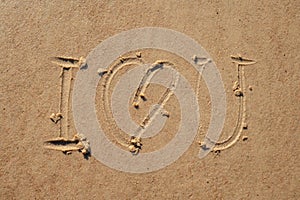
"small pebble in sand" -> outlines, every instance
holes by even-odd
[[[165,110],[164,110],[162,111],[161,112],[162,116],[169,118],[170,116],[169,112]]]
[[[136,57],[141,58],[141,52],[136,52]]]
[[[243,92],[239,89],[238,89],[234,91],[234,95],[238,97],[243,96]]]
[[[248,136],[243,136],[242,139],[244,141],[248,140]]]
[[[101,68],[100,67],[97,71],[98,75],[101,76],[108,72],[107,69]]]
[[[135,102],[132,104],[136,110],[137,108],[138,110],[139,106],[138,102]]]
[[[146,101],[147,99],[144,93],[140,93],[140,95],[139,95],[143,101]]]
[[[242,125],[243,129],[248,129],[248,124],[247,123],[243,123]]]

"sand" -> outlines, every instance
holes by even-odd
[[[2,0],[0,4],[1,74],[0,111],[1,148],[0,169],[0,199],[189,199],[299,199],[299,170],[300,97],[299,42],[299,1],[180,1],[145,1],[141,2],[123,1],[44,1],[40,2],[8,1]],[[51,62],[51,58],[63,55],[76,58],[85,57],[99,44],[106,39],[123,31],[142,27],[162,27],[180,32],[194,39],[207,51],[219,70],[224,84],[227,105],[225,123],[220,140],[225,140],[233,133],[239,117],[239,95],[235,96],[232,86],[237,80],[236,67],[230,56],[239,54],[246,58],[256,60],[255,64],[242,67],[245,78],[243,94],[246,98],[244,121],[238,141],[228,149],[209,153],[206,157],[199,159],[198,154],[209,125],[211,114],[211,101],[206,84],[184,60],[166,52],[147,50],[141,51],[141,57],[152,63],[158,60],[169,60],[177,66],[177,70],[188,79],[194,91],[198,92],[198,102],[200,110],[200,125],[196,136],[188,150],[175,162],[157,171],[137,174],[119,171],[108,167],[92,156],[85,159],[81,152],[74,151],[69,155],[45,148],[44,141],[59,136],[60,123],[55,124],[49,118],[50,114],[59,112],[61,83],[59,66]],[[170,114],[161,133],[154,137],[143,140],[143,147],[140,153],[153,151],[164,147],[174,136],[180,125],[180,112],[178,100],[172,95],[164,107]],[[142,103],[140,110],[130,107],[130,113],[137,124],[146,116],[148,111],[164,92],[166,88],[151,83],[146,91],[148,100]],[[105,119],[98,114],[104,109],[100,81],[98,87],[96,105],[99,121],[103,122],[108,137],[120,148],[127,149],[114,140],[113,133],[124,135],[116,126],[109,110]],[[74,122],[73,111],[69,109],[69,122],[68,135],[77,133]],[[115,86],[126,70],[117,74],[110,85]],[[79,69],[72,69],[73,85]],[[112,95],[112,88],[107,95]]]

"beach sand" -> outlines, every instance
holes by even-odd
[[[300,199],[299,186],[300,173],[299,169],[300,97],[299,32],[300,22],[299,15],[300,1],[294,1],[160,1],[104,1],[38,1],[34,2],[2,0],[0,4],[1,11],[0,22],[0,73],[0,131],[1,135],[0,180],[0,199],[246,199]],[[59,111],[60,93],[60,68],[51,62],[51,58],[58,56],[85,57],[102,41],[120,32],[141,27],[159,27],[171,29],[182,33],[194,39],[208,52],[215,63],[223,80],[227,101],[225,125],[220,140],[226,139],[233,131],[237,123],[239,103],[238,97],[234,95],[232,87],[237,79],[237,72],[230,56],[239,54],[256,61],[254,65],[244,66],[245,82],[246,111],[245,118],[247,125],[241,133],[240,139],[232,147],[220,152],[211,152],[205,158],[199,159],[198,155],[200,148],[199,142],[203,139],[208,129],[211,115],[210,97],[205,83],[202,79],[197,85],[197,73],[184,60],[166,52],[151,50],[141,50],[141,56],[151,63],[164,58],[178,64],[178,69],[189,81],[195,91],[199,90],[200,124],[197,136],[190,147],[180,158],[170,165],[157,171],[138,174],[124,172],[109,168],[93,157],[86,159],[78,151],[68,155],[44,148],[44,141],[56,137],[59,132],[59,123],[55,124],[48,118],[51,114]],[[153,151],[163,147],[174,136],[180,122],[180,111],[176,98],[172,96],[166,108],[170,113],[169,121],[161,133],[152,139],[145,139],[141,153]],[[137,123],[142,119],[164,90],[162,86],[150,85],[148,100],[139,111],[131,107],[130,112]],[[98,119],[104,123],[103,129],[110,133],[107,137],[113,139],[112,134],[119,131],[112,121],[106,121],[98,113]],[[70,108],[69,125],[69,135],[74,135],[76,131]],[[101,111],[101,89],[97,93],[96,108]],[[72,74],[75,81],[78,69],[74,69]],[[113,86],[121,76],[123,72],[116,76]]]

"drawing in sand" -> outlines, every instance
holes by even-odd
[[[59,113],[52,113],[50,116],[50,120],[56,124],[59,123],[59,133],[57,137],[49,140],[45,141],[45,148],[55,150],[61,151],[69,155],[73,151],[79,151],[85,154],[89,154],[90,150],[89,142],[86,137],[82,134],[74,134],[72,138],[70,138],[69,131],[69,126],[70,122],[69,118],[70,108],[70,97],[72,81],[73,80],[72,73],[72,68],[78,68],[86,64],[84,58],[77,59],[69,57],[54,57],[52,61],[53,63],[58,65],[61,69],[60,78],[61,82],[60,83],[60,92],[59,109]]]

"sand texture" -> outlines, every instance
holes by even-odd
[[[203,199],[300,199],[300,164],[299,160],[300,124],[300,43],[299,39],[300,25],[300,1],[277,0],[253,1],[196,1],[91,1],[62,1],[58,0],[40,1],[16,1],[0,0],[0,33],[0,135],[0,199]],[[145,49],[127,52],[111,61],[110,66],[100,66],[94,77],[101,77],[96,89],[95,98],[96,117],[107,137],[117,148],[140,155],[164,148],[181,129],[188,130],[188,126],[181,125],[181,119],[188,111],[181,111],[180,107],[183,101],[192,110],[200,110],[200,115],[191,115],[193,124],[199,121],[194,140],[188,137],[186,143],[192,143],[179,159],[160,170],[147,173],[127,173],[110,168],[88,153],[94,143],[93,139],[80,134],[76,128],[73,106],[73,95],[78,73],[89,70],[83,58],[92,63],[93,59],[87,57],[97,45],[114,35],[127,30],[144,27],[161,27],[180,32],[193,39],[205,49],[210,57],[199,57],[196,52],[188,61],[168,51],[153,49]],[[214,63],[223,80],[226,97],[226,116],[221,138],[205,138],[210,124],[212,105],[209,90],[203,77],[198,72],[205,73]],[[184,86],[195,94],[184,101],[176,96],[177,89]],[[208,147],[203,141],[216,143],[215,149],[203,158],[199,158],[199,150]],[[130,93],[124,92],[127,79],[135,84]],[[134,67],[150,62],[144,74]],[[45,141],[53,139],[47,145],[59,147],[58,151],[45,148]],[[156,77],[156,70],[168,77],[169,81]],[[130,94],[131,99],[126,106],[122,105]],[[103,153],[108,156],[111,148],[104,148]],[[197,64],[199,69],[192,68],[189,61]],[[128,166],[141,165],[133,160]],[[139,79],[135,77],[134,72],[142,75]],[[127,116],[132,116],[132,121],[127,121]],[[185,123],[192,121],[187,116]],[[169,162],[167,157],[160,162]],[[127,131],[135,136],[130,138]],[[155,83],[164,82],[164,86]],[[114,46],[107,50],[114,51]],[[144,132],[144,127],[150,131]]]

